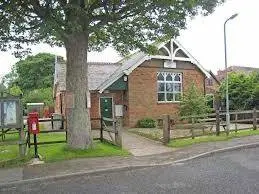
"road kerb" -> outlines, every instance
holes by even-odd
[[[206,152],[192,156],[187,158],[176,160],[175,159],[174,163],[180,163],[189,161],[195,159],[203,158],[204,157],[208,157],[213,155],[217,153],[221,153],[231,151],[242,149],[254,148],[259,146],[259,141],[258,143],[246,144],[235,146],[224,148],[219,149],[207,152]]]
[[[0,188],[13,187],[18,186],[24,184],[34,184],[39,182],[50,181],[55,181],[64,179],[70,177],[70,178],[75,177],[87,175],[99,175],[105,173],[111,173],[115,172],[132,170],[153,167],[170,165],[174,165],[174,164],[186,162],[195,159],[200,159],[198,158],[208,157],[218,153],[220,153],[237,150],[242,149],[254,148],[259,146],[259,141],[258,143],[246,144],[230,147],[215,150],[196,155],[186,158],[175,160],[171,160],[167,162],[158,163],[154,163],[141,165],[128,165],[117,167],[100,169],[96,170],[90,170],[79,172],[60,175],[54,176],[49,176],[37,178],[23,180],[15,181],[8,183],[0,183]]]

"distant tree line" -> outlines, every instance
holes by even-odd
[[[229,91],[230,109],[233,110],[249,110],[255,108],[253,107],[259,108],[259,72],[255,72],[248,74],[238,72],[240,73],[230,73],[229,76],[229,81],[228,88],[229,86]],[[226,82],[224,80],[220,87],[220,93],[222,101],[223,102],[225,102]]]
[[[7,90],[10,94],[18,96],[22,94],[22,101],[24,105],[29,102],[43,102],[49,106],[53,106],[53,88],[52,90],[54,79],[54,68],[55,56],[51,54],[47,53],[40,53],[34,56],[29,56],[24,59],[19,61],[13,65],[11,72],[5,75],[2,80],[1,86],[2,90]]]
[[[255,72],[247,74],[248,73],[238,73],[234,72],[229,74],[229,85],[228,83],[229,90],[229,94],[230,110],[250,110],[254,108],[259,109],[259,72]],[[213,111],[211,107],[212,107],[213,101],[209,96],[206,96],[197,89],[193,83],[183,96],[182,100],[180,104],[180,115],[183,116],[200,115],[209,113]],[[226,102],[225,94],[226,92],[226,81],[223,81],[219,89],[219,92],[215,94],[214,99],[216,104],[215,105],[219,107],[224,111],[226,106],[225,102]],[[211,105],[211,100],[212,100],[212,104]]]

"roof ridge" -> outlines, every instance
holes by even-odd
[[[87,63],[87,64],[94,65],[121,65],[121,63],[115,62],[100,62],[94,61],[90,61],[88,62]]]

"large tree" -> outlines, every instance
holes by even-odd
[[[71,105],[67,111],[68,142],[71,147],[78,148],[87,148],[91,145],[89,109],[87,107],[88,86],[87,82],[87,51],[93,49],[97,50],[109,45],[124,53],[129,50],[139,48],[145,51],[154,50],[147,45],[150,41],[167,39],[178,35],[179,30],[185,28],[186,24],[186,20],[188,16],[192,17],[200,13],[205,14],[211,13],[216,6],[225,0],[147,0],[143,1],[139,0],[21,0],[17,1],[11,0],[5,0],[0,3],[0,21],[1,25],[0,34],[0,46],[2,50],[6,50],[12,47],[16,49],[15,54],[21,53],[22,48],[29,43],[35,43],[44,42],[53,45],[64,45],[66,49],[67,59],[67,78],[66,87],[68,92],[70,93]]]

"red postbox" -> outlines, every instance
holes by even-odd
[[[38,112],[31,112],[33,113],[29,113],[29,116],[27,121],[28,123],[28,127],[29,131],[31,134],[35,134],[35,135],[39,133],[40,132],[39,127],[39,116]]]

